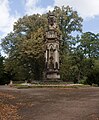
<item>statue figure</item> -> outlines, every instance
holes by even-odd
[[[49,29],[55,29],[56,27],[56,16],[55,18],[54,14],[49,11],[48,16]]]

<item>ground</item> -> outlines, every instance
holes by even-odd
[[[97,87],[75,88],[42,88],[22,89],[18,89],[5,86],[0,86],[0,120],[99,120],[99,88]]]

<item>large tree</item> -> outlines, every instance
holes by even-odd
[[[28,16],[24,16],[24,17],[19,19],[18,21],[14,23],[14,28],[13,33],[9,33],[3,40],[2,38],[2,47],[7,54],[8,56],[6,63],[6,70],[10,71],[11,72],[12,70],[12,75],[16,76],[13,79],[23,79],[21,78],[27,79],[34,79],[38,80],[42,79],[43,72],[44,68],[44,37],[45,31],[47,28],[48,23],[47,20],[47,14],[40,15],[38,14],[33,14],[35,15]],[[66,7],[63,6],[62,8],[58,7],[55,7],[53,11],[57,18],[57,22],[59,26],[58,28],[57,28],[59,32],[61,32],[62,35],[61,48],[60,50],[61,56],[62,65],[64,60],[61,54],[65,55],[68,53],[70,46],[72,46],[71,42],[70,41],[73,36],[72,32],[77,31],[81,31],[82,24],[82,18],[78,16],[77,12],[72,10],[73,9],[68,6]],[[20,77],[18,78],[18,76],[22,76]],[[23,74],[24,77],[22,77]]]
[[[20,78],[21,75],[21,81],[23,79],[40,79],[42,76],[43,69],[44,63],[43,51],[44,48],[43,39],[44,41],[43,37],[44,31],[46,24],[46,19],[40,15],[38,13],[37,15],[27,16],[24,17],[19,19],[14,25],[14,32],[7,35],[2,41],[2,46],[4,50],[8,55],[8,57],[6,61],[6,67],[5,67],[7,71],[12,71],[12,74],[15,74],[15,77],[12,79],[15,79]],[[22,77],[23,74],[24,77]]]
[[[75,35],[79,32],[82,32],[82,23],[83,19],[78,15],[77,11],[74,11],[71,7],[67,6],[68,7],[62,6],[61,8],[56,6],[57,7],[55,7],[53,12],[54,12],[57,18],[57,22],[59,26],[59,29],[62,35],[61,47],[62,55],[64,51],[65,52],[69,52],[70,51],[72,46],[75,45],[75,39],[77,36]]]

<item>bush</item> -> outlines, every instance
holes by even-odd
[[[82,84],[87,85],[87,81],[86,78],[87,80],[86,76],[85,78],[79,81],[79,84]]]
[[[87,82],[89,85],[96,84],[99,86],[99,61],[98,59],[95,63],[94,68],[93,66],[93,70],[91,70],[91,71],[87,76]]]

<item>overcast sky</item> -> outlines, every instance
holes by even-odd
[[[30,15],[35,13],[39,13],[41,14],[47,12],[50,8],[50,10],[53,9],[54,6],[60,6],[64,5],[65,6],[69,5],[69,6],[73,7],[73,9],[77,11],[82,18],[84,19],[83,26],[83,30],[84,32],[89,31],[96,33],[99,33],[99,0],[0,0],[0,39],[6,35],[11,31],[13,30],[13,23],[19,18],[27,14]]]

